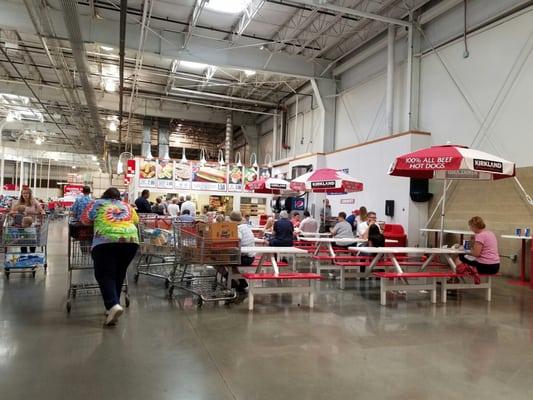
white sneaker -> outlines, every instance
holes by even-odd
[[[109,311],[109,313],[106,319],[105,324],[106,326],[110,326],[115,325],[119,318],[123,313],[123,309],[119,304],[115,304]]]

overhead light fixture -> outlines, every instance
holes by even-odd
[[[117,165],[117,174],[121,175],[124,171],[123,167],[123,163],[121,159],[119,158]]]
[[[186,68],[197,69],[204,69],[208,67],[209,66],[208,64],[195,62],[189,61],[180,60],[179,63],[182,66]]]
[[[99,46],[101,50],[108,52],[110,52],[114,50],[114,48],[109,46]]]
[[[237,167],[242,167],[241,157],[240,152],[236,152],[235,155],[235,162]]]
[[[186,157],[185,149],[183,146],[182,151],[182,157],[180,161],[180,163],[185,164],[189,163],[188,162],[187,158]]]
[[[44,139],[40,137],[37,137],[35,140],[35,144],[40,145],[42,145],[44,141]]]
[[[113,132],[117,131],[117,125],[115,121],[111,121],[108,126],[108,129]]]
[[[262,45],[258,48],[261,50],[265,50],[265,46],[263,45]]]
[[[72,169],[76,169],[77,168],[76,165],[72,165]]]
[[[221,148],[220,150],[219,148],[218,157],[218,162],[221,167],[225,165],[224,157],[224,153]]]
[[[234,14],[242,13],[251,2],[253,0],[209,0],[205,8],[214,11],[223,13]]]
[[[92,161],[97,161],[98,157],[97,159],[97,156],[93,155],[92,157]]]
[[[104,90],[107,92],[115,92],[117,88],[117,83],[115,79],[109,78],[105,78],[104,81]]]
[[[256,153],[251,153],[250,158],[250,166],[251,164],[254,168],[258,168],[257,157]],[[253,159],[253,163],[252,161]]]
[[[256,74],[256,71],[252,70],[245,70],[243,71],[246,77],[248,77],[252,76]]]
[[[204,166],[207,162],[205,154],[206,154],[205,148],[202,148],[200,154],[201,155],[199,163],[200,163],[200,166]]]

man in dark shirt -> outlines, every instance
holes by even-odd
[[[293,244],[293,236],[294,230],[293,225],[289,219],[287,211],[281,211],[280,215],[280,219],[274,223],[273,230],[273,236],[270,240],[269,245],[274,246],[291,247]]]
[[[150,194],[149,190],[145,189],[146,190],[143,190],[140,197],[139,197],[135,200],[135,204],[137,208],[137,212],[140,213],[152,213],[152,209],[150,204],[148,200]]]

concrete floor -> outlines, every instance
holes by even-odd
[[[447,305],[431,305],[426,296],[410,295],[408,303],[400,298],[386,307],[380,307],[378,287],[368,282],[350,282],[347,290],[340,292],[336,282],[323,283],[313,311],[297,305],[300,299],[289,296],[258,297],[255,312],[249,313],[244,302],[230,307],[206,305],[199,311],[190,295],[182,295],[174,301],[167,301],[163,283],[142,276],[138,285],[131,284],[131,306],[115,329],[102,329],[103,307],[98,297],[77,298],[70,315],[65,313],[66,275],[66,227],[64,222],[51,224],[49,239],[49,272],[45,278],[40,270],[36,277],[13,275],[9,281],[0,276],[0,398],[4,400],[33,398],[41,400],[78,399],[148,400],[153,399],[329,399],[495,399],[530,400],[533,396],[533,292],[526,288],[507,285],[503,279],[497,282],[492,303],[484,302],[481,293],[470,293],[450,299]]]

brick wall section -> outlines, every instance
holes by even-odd
[[[445,228],[467,230],[467,222],[473,215],[479,215],[485,220],[487,227],[495,233],[498,238],[500,254],[510,255],[517,254],[519,258],[516,264],[506,258],[501,259],[501,273],[510,276],[519,276],[521,240],[500,238],[501,234],[514,234],[515,228],[519,227],[523,229],[527,227],[533,228],[533,206],[527,204],[520,190],[513,179],[503,179],[505,180],[484,182],[468,181],[455,182],[447,198],[446,209]],[[517,176],[528,193],[533,196],[533,167],[517,168]],[[430,204],[430,212],[434,209],[441,195],[443,182],[435,180],[431,182],[431,187],[434,197]],[[529,277],[531,246],[529,242],[526,254],[526,272]],[[440,223],[440,212],[437,212],[430,227],[438,228]],[[445,238],[446,243],[451,244],[459,241],[459,238],[448,234]]]

